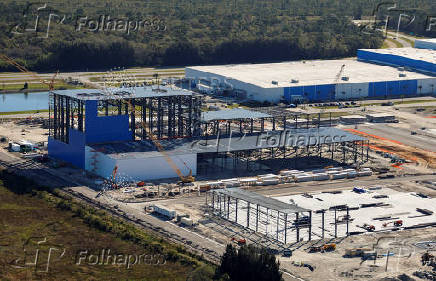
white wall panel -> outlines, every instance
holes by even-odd
[[[359,99],[368,97],[369,93],[369,83],[341,83],[336,86],[336,96],[335,96],[337,100],[352,99]]]
[[[85,146],[85,168],[87,171],[91,171],[102,177],[107,178],[111,176],[116,163],[116,161],[105,154],[100,152],[92,152],[92,150],[89,146]]]
[[[434,42],[430,42],[422,40],[415,40],[415,48],[427,49],[431,49],[436,50],[436,41]]]
[[[118,168],[118,173],[119,177],[137,181],[142,180],[149,180],[169,178],[177,178],[178,176],[176,172],[171,167],[164,157],[151,157],[153,158],[124,159],[115,161]],[[189,175],[189,169],[191,169],[194,176],[197,171],[197,154],[189,154],[185,155],[170,156],[183,175]]]
[[[431,78],[433,79],[419,79],[418,82],[418,86],[417,93],[420,94],[431,94],[436,95],[436,78]]]
[[[185,71],[185,77],[193,79],[198,82],[198,81],[203,79],[211,82],[211,85],[222,85],[231,86],[233,89],[245,91],[247,94],[247,98],[252,100],[261,101],[259,102],[267,101],[275,103],[280,101],[284,95],[284,91],[283,87],[263,88],[255,85],[219,75],[212,73],[195,70],[196,69],[186,68]]]

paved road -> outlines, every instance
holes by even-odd
[[[65,184],[67,181],[79,186],[71,186],[63,188],[78,193],[105,206],[114,211],[113,206],[118,205],[118,212],[125,213],[129,221],[139,221],[141,224],[166,237],[172,238],[187,247],[217,256],[221,255],[225,249],[225,245],[219,243],[207,237],[178,226],[171,222],[165,221],[150,214],[146,214],[143,210],[145,203],[121,203],[106,196],[101,196],[96,199],[97,192],[70,179],[68,175],[57,174],[59,170],[50,170],[39,164],[23,160],[3,151],[0,151],[0,160],[8,163],[23,164],[21,172],[25,172],[27,176],[40,179],[54,183]],[[271,187],[263,187],[256,191],[267,196],[278,196],[304,192],[314,192],[324,190],[342,189],[349,188],[356,185],[367,186],[378,184],[385,184],[400,183],[406,181],[427,180],[434,179],[435,175],[426,175],[422,176],[416,176],[404,177],[392,179],[380,180],[373,177],[358,179],[352,182],[347,180],[311,183],[295,184],[288,184]],[[204,196],[194,196],[190,197],[177,199],[177,203],[185,202],[192,204],[203,204],[204,200]],[[284,279],[291,281],[302,280],[284,272]],[[38,168],[43,168],[39,172]],[[32,168],[27,170],[26,167]],[[16,167],[20,168],[20,164]]]
[[[359,125],[358,130],[366,133],[375,135],[387,138],[398,141],[406,145],[423,149],[424,150],[436,152],[436,137],[432,138],[427,136],[420,135],[420,131],[425,132],[418,127],[412,129],[417,132],[417,135],[411,135],[411,130],[403,128],[395,127],[388,125],[381,126],[376,124],[370,124],[368,125]]]
[[[419,176],[412,176],[398,177],[390,179],[379,179],[373,176],[371,177],[361,178],[351,181],[349,179],[343,180],[328,181],[324,182],[296,183],[286,184],[280,185],[273,187],[264,187],[254,190],[258,193],[268,196],[284,196],[298,193],[307,192],[314,192],[330,190],[343,189],[349,189],[355,186],[367,186],[384,185],[397,184],[403,182],[417,181],[430,180],[435,180],[436,175],[421,175]]]
[[[398,38],[396,32],[389,32],[388,30],[388,38],[390,38],[402,44],[404,48],[405,47],[413,47],[411,43],[403,39],[401,37],[409,39],[407,37],[400,33],[398,34]]]

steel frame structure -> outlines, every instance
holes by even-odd
[[[311,222],[312,218],[312,211],[293,205],[289,204],[251,192],[237,188],[232,189],[225,189],[213,190],[206,193],[206,205],[214,214],[226,219],[250,230],[257,232],[266,231],[266,235],[271,237],[274,240],[286,244],[291,241],[289,234],[295,230],[295,241],[291,242],[299,241],[302,238],[301,231],[307,229],[308,238],[309,242],[312,238]],[[241,211],[246,208],[246,212]]]
[[[279,243],[287,244],[296,243],[303,241],[311,241],[314,236],[318,239],[332,239],[350,235],[349,229],[349,225],[352,220],[351,209],[346,205],[333,206],[328,209],[314,210],[304,209],[295,205],[285,203],[269,197],[265,197],[261,195],[238,188],[224,189],[212,190],[206,193],[205,199],[207,208],[214,214],[230,222],[255,232],[263,234]],[[288,236],[295,231],[295,236]],[[307,229],[307,234],[302,232]]]
[[[205,153],[198,155],[199,159],[199,163],[205,162],[209,159],[223,171],[226,166],[226,159],[231,158],[234,171],[237,167],[241,167],[241,163],[245,163],[246,171],[252,170],[251,167],[260,160],[273,160],[273,159],[286,161],[292,158],[292,163],[287,162],[287,169],[290,166],[297,169],[302,167],[305,163],[302,163],[301,158],[317,157],[320,159],[326,159],[338,162],[344,165],[363,163],[369,161],[369,140],[355,141],[326,144],[321,144],[305,146],[261,148],[259,149],[223,152]],[[206,168],[199,170],[208,173],[207,165]],[[253,170],[257,170],[254,166]]]
[[[85,108],[85,102],[82,100],[76,99],[66,96],[54,94],[52,91],[49,95],[49,135],[55,139],[59,140],[66,143],[69,143],[69,129],[75,129],[79,131],[84,132],[85,128],[84,116]]]
[[[201,121],[201,131],[203,136],[229,135],[234,132],[242,134],[262,133],[271,129],[273,131],[278,130],[297,129],[299,128],[304,129],[324,127],[331,127],[336,124],[336,120],[332,119],[332,115],[330,112],[328,119],[321,119],[321,113],[311,114],[303,114],[287,112],[284,110],[264,108],[257,108],[254,110],[269,114],[271,117],[253,118],[240,118],[228,120],[219,120],[219,119],[207,121]],[[272,128],[267,128],[269,126]]]
[[[125,115],[129,115],[129,127],[132,132],[133,140],[149,140],[150,138],[142,124],[145,124],[149,131],[153,133],[157,139],[167,139],[186,138],[200,136],[200,123],[202,99],[197,95],[179,95],[163,96],[132,98],[118,98],[98,100],[98,116]],[[63,142],[68,143],[69,129],[76,129],[82,132],[86,131],[85,124],[85,119],[86,101],[52,92],[49,98],[49,114],[50,118],[49,129],[49,135],[55,139]]]

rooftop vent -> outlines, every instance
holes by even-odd
[[[295,79],[291,79],[291,83],[299,83],[299,80]]]
[[[125,96],[134,94],[129,92],[123,91],[119,91],[121,92],[117,92],[112,95],[120,96]]]
[[[399,77],[405,77],[408,75],[405,73],[399,73]]]
[[[341,79],[344,81],[349,81],[349,77],[347,76],[343,76]]]
[[[274,81],[274,79],[271,83],[274,85],[278,85],[278,81]]]
[[[156,88],[152,89],[153,92],[158,92],[165,93],[168,91],[166,89]]]
[[[77,96],[88,97],[102,96],[104,94],[98,93],[78,93]]]

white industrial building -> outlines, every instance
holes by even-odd
[[[248,64],[186,67],[186,78],[194,80],[194,84],[208,84],[211,88],[222,89],[231,89],[246,93],[246,99],[276,103],[282,100],[292,101],[298,99],[302,99],[306,101],[355,100],[369,98],[377,98],[422,95],[434,95],[436,90],[436,51],[428,49],[408,48],[392,48],[394,49],[358,50],[358,59],[298,61],[262,64]]]
[[[127,143],[117,143],[96,145],[92,147],[86,145],[85,152],[86,163],[85,169],[93,172],[105,178],[110,178],[115,167],[117,167],[117,181],[128,181],[151,180],[166,178],[171,178],[178,177],[175,171],[164,156],[159,151],[135,151],[134,147],[139,145],[133,142]],[[173,151],[168,155],[183,175],[188,175],[191,171],[194,176],[197,172],[197,154],[189,151],[184,152],[178,151]]]
[[[434,38],[430,39],[416,39],[415,42],[415,48],[427,49],[431,49],[436,50],[436,39]]]

